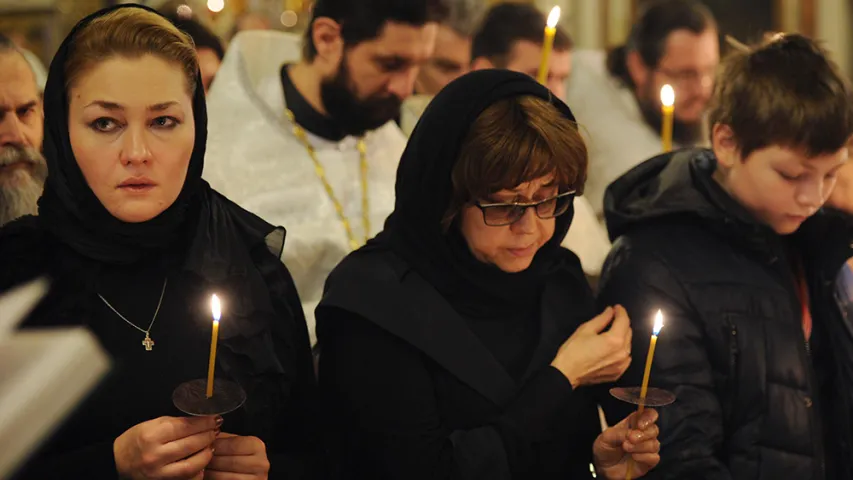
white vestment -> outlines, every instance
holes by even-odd
[[[403,132],[407,137],[411,135],[418,121],[431,101],[433,96],[421,94],[414,94],[405,100],[401,106],[401,118],[400,125]]]
[[[282,259],[292,274],[300,296],[313,345],[315,338],[314,310],[321,298],[325,280],[333,268],[351,251],[347,234],[304,146],[293,133],[293,126],[287,117],[280,70],[285,63],[297,63],[301,57],[301,39],[291,34],[266,31],[246,31],[237,35],[230,46],[208,96],[208,141],[204,177],[222,194],[271,223],[288,229]],[[356,239],[361,243],[381,230],[394,205],[394,187],[398,162],[406,144],[404,136],[393,121],[364,136],[367,148],[370,232],[364,232],[360,162],[356,137],[347,137],[336,143],[306,132],[337,198],[342,205]]]
[[[574,216],[569,231],[561,245],[572,251],[579,257],[584,272],[591,277],[600,275],[604,262],[610,250],[611,245],[605,229],[599,222],[589,200],[584,196],[574,198]]]

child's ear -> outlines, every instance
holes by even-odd
[[[738,144],[731,128],[727,125],[717,123],[713,126],[711,138],[712,142],[712,146],[719,165],[726,168],[732,168],[736,162],[740,161],[740,156]]]

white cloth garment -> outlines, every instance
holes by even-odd
[[[27,61],[34,75],[36,83],[40,92],[43,92],[46,83],[47,73],[45,66],[35,54],[29,50],[21,49],[21,53]]]
[[[271,223],[287,228],[287,236],[282,259],[293,275],[305,312],[312,344],[316,341],[314,311],[322,295],[324,282],[331,271],[350,251],[349,240],[334,207],[317,174],[306,148],[292,132],[293,126],[285,114],[285,101],[279,71],[284,64],[299,62],[301,54],[301,40],[294,35],[268,31],[248,31],[237,34],[230,46],[208,96],[209,132],[204,176],[217,191]],[[366,233],[371,237],[380,231],[394,204],[394,187],[398,162],[407,141],[393,121],[366,135],[371,232],[365,232],[363,226],[360,160],[356,138],[348,137],[339,142],[332,142],[306,132],[336,196],[341,203],[357,240],[363,243]]]
[[[611,245],[605,229],[599,222],[590,203],[585,195],[574,199],[574,217],[567,235],[561,245],[575,253],[579,257],[584,272],[589,276],[596,277],[600,275],[604,261],[609,253]]]
[[[632,91],[607,72],[605,51],[579,50],[573,53],[573,70],[567,86],[567,101],[573,111],[586,138],[590,154],[590,162],[585,194],[599,219],[603,218],[603,198],[607,186],[637,164],[662,152],[661,135],[649,126],[645,121]]]
[[[403,132],[407,137],[411,135],[424,111],[431,101],[433,97],[428,95],[418,94],[414,94],[405,100],[401,107],[401,128]]]

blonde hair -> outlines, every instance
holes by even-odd
[[[192,96],[195,92],[198,69],[198,58],[191,38],[176,27],[168,20],[153,12],[140,8],[119,8],[93,20],[79,31],[72,41],[69,55],[64,66],[66,92],[80,77],[100,63],[117,56],[136,58],[146,55],[152,55],[181,67],[186,74],[188,91]]]

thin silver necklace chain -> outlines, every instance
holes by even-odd
[[[165,278],[158,304],[150,324],[147,330],[143,329],[131,322],[119,312],[99,293],[98,294],[99,298],[117,315],[127,323],[146,335],[146,337],[150,337],[150,331],[157,318],[163,300],[168,278]]]

